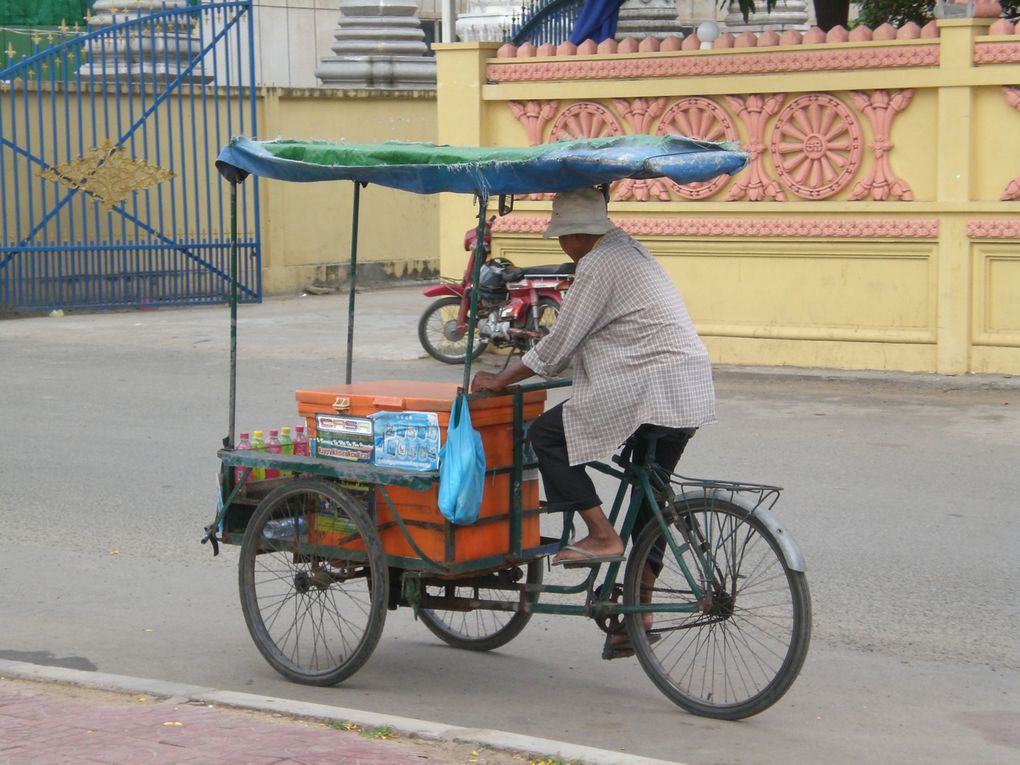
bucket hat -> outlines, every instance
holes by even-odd
[[[583,188],[576,190],[557,193],[553,200],[551,220],[543,235],[544,238],[554,238],[570,234],[582,234],[603,235],[616,227],[608,217],[606,201],[601,191],[594,188]]]

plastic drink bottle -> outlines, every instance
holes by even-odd
[[[286,455],[294,455],[294,446],[293,441],[290,435],[291,431],[290,427],[284,427],[280,428],[279,439],[281,447],[281,454]],[[290,471],[280,471],[281,476],[294,474]]]
[[[296,518],[287,518],[270,520],[265,525],[263,529],[263,537],[269,539],[276,539],[302,541],[307,541],[307,524],[304,516],[300,516]]]
[[[269,433],[269,437],[266,441],[266,452],[273,454],[281,454],[282,446],[279,440],[279,433],[277,429],[270,429]],[[280,473],[279,469],[273,468],[267,468],[265,472],[266,478],[278,477]]]
[[[243,451],[252,450],[252,445],[250,441],[250,435],[246,432],[239,433],[239,441],[235,447],[235,451]],[[234,481],[235,485],[240,482],[246,470],[246,468],[239,466],[235,466],[234,471]]]
[[[280,429],[279,438],[281,449],[281,453],[285,455],[294,455],[294,444],[291,435],[291,428],[285,426]]]
[[[309,443],[305,431],[305,425],[296,425],[293,439],[293,452],[295,455],[310,456]]]
[[[251,445],[254,450],[264,452],[267,450],[263,431],[257,430],[252,432],[252,438]],[[263,480],[266,476],[266,472],[264,468],[254,468],[250,477],[254,480]]]

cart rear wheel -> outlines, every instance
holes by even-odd
[[[531,619],[532,613],[494,610],[481,608],[468,611],[429,609],[422,608],[419,615],[428,629],[447,644],[457,648],[479,651],[491,650],[506,644],[518,635]],[[455,581],[439,584],[429,584],[425,586],[426,593],[434,597],[453,597],[469,599],[497,600],[512,603],[519,602],[518,590],[504,589],[498,585],[512,583],[520,578],[521,570],[515,567],[487,575],[493,586],[488,588],[483,583],[459,584]],[[537,588],[543,581],[543,570],[540,561],[533,561],[527,565],[526,583]],[[529,603],[537,602],[539,595],[534,589],[525,596]]]
[[[246,530],[240,551],[239,584],[242,609],[248,629],[259,650],[275,670],[294,682],[316,685],[331,685],[353,674],[369,658],[378,641],[385,621],[389,574],[377,532],[362,507],[347,493],[320,479],[295,479],[269,493],[258,506]]]
[[[678,502],[676,519],[668,531],[683,560],[704,595],[698,601],[656,522],[650,523],[641,531],[627,565],[624,588],[624,604],[695,605],[693,612],[654,612],[650,629],[642,614],[629,614],[626,619],[628,634],[642,667],[659,689],[677,705],[695,714],[722,719],[740,719],[762,712],[781,698],[795,680],[807,655],[811,625],[811,604],[804,573],[790,569],[773,534],[761,521],[739,506],[721,500],[709,499]],[[656,550],[664,551],[662,569],[651,586],[642,582],[649,559],[657,559]]]

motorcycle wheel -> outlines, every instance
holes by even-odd
[[[560,305],[555,299],[548,297],[540,297],[538,301],[538,316],[537,325],[534,318],[530,314],[526,324],[528,331],[537,332],[543,337],[548,334],[552,326],[558,317]],[[538,342],[537,340],[529,341],[528,350]]]
[[[460,364],[465,361],[467,346],[467,331],[457,332],[457,322],[461,301],[459,297],[449,296],[438,299],[428,306],[419,320],[418,329],[419,340],[427,353],[438,361],[449,364]],[[488,343],[478,338],[476,326],[476,335],[472,358],[477,358],[487,347]]]

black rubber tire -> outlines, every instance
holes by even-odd
[[[715,563],[723,587],[714,588],[716,613],[654,612],[651,633],[660,639],[651,642],[641,613],[626,616],[627,631],[639,662],[654,684],[677,705],[694,714],[719,719],[736,720],[758,714],[776,702],[793,684],[806,658],[811,634],[811,604],[805,574],[790,569],[772,532],[744,509],[727,501],[691,499],[677,506],[676,522],[669,528],[693,576],[703,588],[705,578],[684,538],[688,527],[707,531]],[[631,606],[639,602],[642,574],[650,554],[662,534],[657,522],[644,527],[627,562],[623,603]],[[693,602],[693,595],[668,545],[663,568],[648,596],[650,603]]]
[[[451,646],[462,649],[476,651],[487,651],[503,646],[519,635],[531,618],[531,613],[477,609],[469,612],[422,609],[419,614],[426,627],[435,635]],[[455,594],[462,597],[471,597],[495,600],[502,596],[511,601],[519,600],[517,593],[509,590],[469,587],[457,587],[456,581],[450,581],[447,586],[455,587]],[[526,584],[537,586],[543,582],[543,569],[541,561],[532,561],[527,565]],[[530,604],[538,601],[539,592],[531,592],[525,597]],[[428,589],[445,589],[438,586],[429,586]]]
[[[539,298],[537,306],[539,315],[538,324],[536,328],[534,318],[529,315],[527,322],[527,328],[532,331],[540,331],[543,336],[547,334],[558,317],[561,304],[552,298],[543,296]],[[531,345],[537,344],[537,340]]]
[[[461,299],[452,295],[437,300],[428,306],[421,316],[418,325],[418,336],[422,346],[428,354],[437,360],[449,364],[462,364],[465,360],[467,344],[466,331],[460,338],[452,339],[446,334],[451,322],[455,322],[460,309]],[[472,359],[476,358],[486,350],[488,343],[479,339],[476,326],[475,344]]]
[[[243,614],[250,633],[258,649],[273,668],[291,681],[311,685],[330,686],[350,676],[365,663],[378,643],[386,617],[389,573],[377,531],[366,513],[349,494],[326,481],[298,477],[270,492],[258,505],[242,539],[239,566],[239,587]],[[299,551],[301,543],[308,541],[307,529],[322,527],[324,517],[334,524],[343,524],[344,534],[357,534],[364,546],[366,560],[343,559],[344,550],[336,547],[336,558]],[[271,543],[264,536],[268,522],[302,518],[304,536],[279,539]]]

